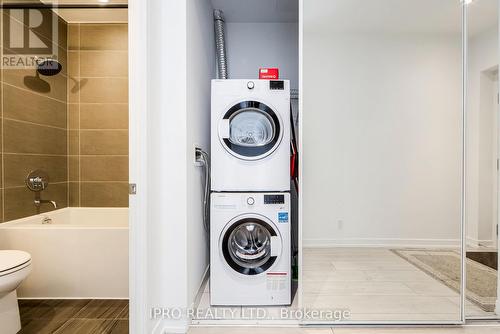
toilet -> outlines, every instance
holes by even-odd
[[[2,328],[1,333],[9,334],[16,333],[21,329],[21,325],[16,290],[23,280],[28,276],[31,271],[31,255],[27,252],[15,250],[0,250],[0,323]]]

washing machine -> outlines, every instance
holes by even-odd
[[[210,300],[212,306],[252,306],[291,305],[290,203],[290,193],[212,193],[211,197],[210,286]]]
[[[288,80],[212,80],[211,127],[211,191],[290,191],[290,85]]]

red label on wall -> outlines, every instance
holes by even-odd
[[[260,68],[259,71],[259,79],[279,79],[279,69],[277,68]]]

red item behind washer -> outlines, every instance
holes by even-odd
[[[259,79],[268,79],[270,80],[279,79],[279,69],[277,68],[260,68],[259,71]]]

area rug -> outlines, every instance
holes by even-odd
[[[460,255],[457,251],[449,250],[434,250],[394,249],[393,252],[429,275],[438,280],[455,291],[460,292],[460,278],[461,274]],[[466,298],[487,312],[494,312],[497,293],[497,271],[482,264],[470,259],[466,259],[467,276],[466,293]]]

